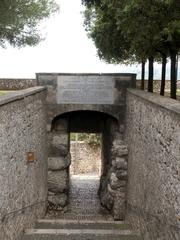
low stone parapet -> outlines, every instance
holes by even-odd
[[[24,230],[33,226],[37,218],[41,218],[45,216],[47,201],[47,154],[46,121],[46,113],[45,102],[46,92],[44,87],[36,87],[20,91],[8,93],[0,97],[0,179],[0,240],[21,240]]]
[[[128,175],[127,218],[135,228],[140,229],[144,240],[180,240],[180,152],[180,102],[175,100],[138,90],[130,89],[127,94],[126,123],[126,141],[129,147],[128,162]]]

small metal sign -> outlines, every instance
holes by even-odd
[[[35,153],[33,152],[28,152],[27,155],[27,162],[29,163],[33,163],[35,160],[36,162]]]

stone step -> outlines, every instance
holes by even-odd
[[[129,230],[114,230],[94,229],[29,229],[31,230],[27,230],[24,236],[23,240],[113,240],[140,240],[139,236],[138,236],[133,232]]]
[[[73,220],[62,220],[58,219],[53,220],[49,219],[41,219],[43,220],[38,220],[35,227],[37,229],[78,229],[111,229],[128,230],[130,226],[122,221],[115,221],[117,222],[111,221],[90,221],[86,220],[81,221]]]
[[[86,212],[87,213],[80,212],[82,213],[77,212],[69,213],[70,212],[60,213],[55,214],[52,212],[51,214],[49,211],[49,217],[45,219],[59,219],[66,220],[71,221],[69,220],[78,221],[109,221],[113,221],[112,215],[111,217],[107,212],[108,211],[104,211],[101,213],[90,213],[90,214]]]

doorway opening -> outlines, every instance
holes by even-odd
[[[115,159],[117,150],[122,149],[115,146],[121,142],[121,134],[119,131],[119,122],[111,116],[105,113],[94,111],[89,111],[83,110],[81,111],[68,112],[53,119],[51,131],[48,136],[49,147],[48,170],[48,202],[49,206],[54,206],[50,210],[54,211],[53,214],[58,210],[57,217],[69,219],[90,220],[98,219],[105,220],[112,220],[111,211],[114,215],[114,210],[119,209],[117,206],[114,192],[119,191],[118,187],[121,182],[116,184],[117,191],[111,190],[110,183],[114,184],[114,175],[116,170],[113,159]],[[52,162],[54,163],[52,167]]]
[[[105,218],[110,216],[106,209],[101,206],[98,193],[100,182],[100,178],[102,173],[101,166],[101,134],[93,133],[70,133],[70,151],[71,155],[70,176],[69,206],[69,209],[71,213],[71,218],[73,213],[75,218],[83,216],[84,220],[90,220],[95,218],[100,219]]]

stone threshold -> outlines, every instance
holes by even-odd
[[[29,229],[24,233],[27,235],[33,234],[40,235],[38,234],[55,235],[81,235],[79,234],[87,235],[85,234],[90,235],[88,234],[96,236],[99,235],[129,235],[134,234],[134,231],[128,230],[112,230],[94,229]]]
[[[41,219],[36,222],[38,223],[49,223],[54,224],[54,223],[58,224],[56,223],[62,224],[67,223],[78,224],[76,223],[83,224],[89,224],[93,223],[95,224],[97,223],[112,224],[112,223],[116,225],[122,225],[126,223],[123,221],[119,221],[109,220],[105,221],[107,220],[79,220],[63,219]]]

